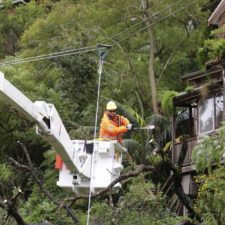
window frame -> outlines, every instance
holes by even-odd
[[[201,119],[199,118],[201,118],[200,111],[200,106],[202,105],[200,101],[198,101],[197,114],[198,121],[197,123],[198,125],[197,132],[199,136],[207,134],[214,132],[214,131],[219,128],[216,128],[218,122],[217,121],[217,112],[216,108],[217,110],[216,100],[218,97],[222,97],[223,99],[223,94],[221,93],[218,94],[209,96],[208,98],[204,100],[204,102],[210,100],[208,99],[212,99],[213,101],[213,126],[212,130],[209,130],[205,132],[200,132],[200,123]]]

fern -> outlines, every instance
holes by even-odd
[[[161,105],[162,103],[162,108],[164,112],[167,116],[171,116],[173,111],[173,98],[178,95],[178,92],[172,91],[167,90],[167,91],[164,92],[162,96],[162,100]]]

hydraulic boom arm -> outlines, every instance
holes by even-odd
[[[80,173],[80,166],[78,161],[75,165],[73,162],[73,156],[75,152],[74,147],[66,130],[53,104],[48,104],[43,101],[37,101],[34,103],[30,100],[21,92],[7,80],[4,78],[4,74],[0,72],[0,95],[6,103],[9,103],[13,107],[19,111],[24,117],[30,121],[35,123],[37,126],[37,133],[38,133],[55,148],[55,150],[59,153],[67,167],[71,171],[75,171]]]
[[[57,185],[67,190],[76,192],[77,193],[88,193],[89,191],[90,185],[92,185],[91,190],[93,192],[105,188],[119,176],[122,169],[122,152],[127,151],[116,141],[107,141],[93,140],[89,141],[85,140],[71,140],[56,109],[53,104],[50,104],[43,101],[35,101],[34,103],[30,100],[7,80],[5,79],[4,74],[0,72],[0,97],[7,103],[8,103],[27,119],[36,124],[36,133],[44,138],[56,151],[61,157],[63,161],[60,165],[59,170],[59,180],[57,181]],[[120,187],[120,184],[116,183],[115,188]]]

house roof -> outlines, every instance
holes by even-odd
[[[204,98],[201,93],[202,87],[199,87],[192,91],[188,92],[186,92],[182,93],[177,96],[173,98],[173,105],[176,107],[196,107],[196,103],[197,103],[199,99]],[[215,84],[209,84],[208,89],[208,96],[216,93],[221,92],[221,84],[217,83],[213,83]]]
[[[217,77],[223,70],[223,68],[213,68],[215,69],[206,70],[202,70],[196,71],[192,73],[187,74],[182,76],[181,79],[184,81],[192,82],[196,81],[196,82],[201,79],[203,79],[203,80],[207,77],[212,77],[210,78]]]
[[[205,68],[201,70],[196,71],[191,73],[186,74],[181,76],[182,81],[191,83],[193,85],[196,87],[198,87],[202,85],[203,83],[208,82],[208,79],[215,80],[220,80],[221,72],[224,71],[225,67],[225,61],[223,60],[215,60],[213,61],[209,61],[205,64]]]
[[[209,16],[208,23],[210,25],[218,25],[218,22],[220,18],[225,12],[225,0],[221,0],[221,1],[210,17]]]
[[[220,63],[217,62],[210,65],[210,68],[206,68],[205,70],[201,70],[191,73],[187,74],[184,76],[182,76],[182,80],[188,82],[194,83],[194,89],[187,92],[180,93],[178,96],[174,97],[173,102],[175,107],[190,107],[188,106],[194,107],[195,104],[201,96],[201,92],[202,88],[206,87],[207,84],[209,92],[209,93],[214,94],[212,93],[216,93],[221,90],[220,89],[222,84],[222,78],[224,62],[220,62]]]

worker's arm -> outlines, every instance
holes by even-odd
[[[120,116],[120,119],[121,125],[126,127],[129,123],[130,125],[130,121],[126,118],[122,116]]]
[[[102,127],[105,131],[113,136],[115,136],[119,134],[127,132],[127,130],[126,126],[123,125],[118,127],[109,122],[110,121],[105,120],[104,122],[103,120],[101,125]]]

